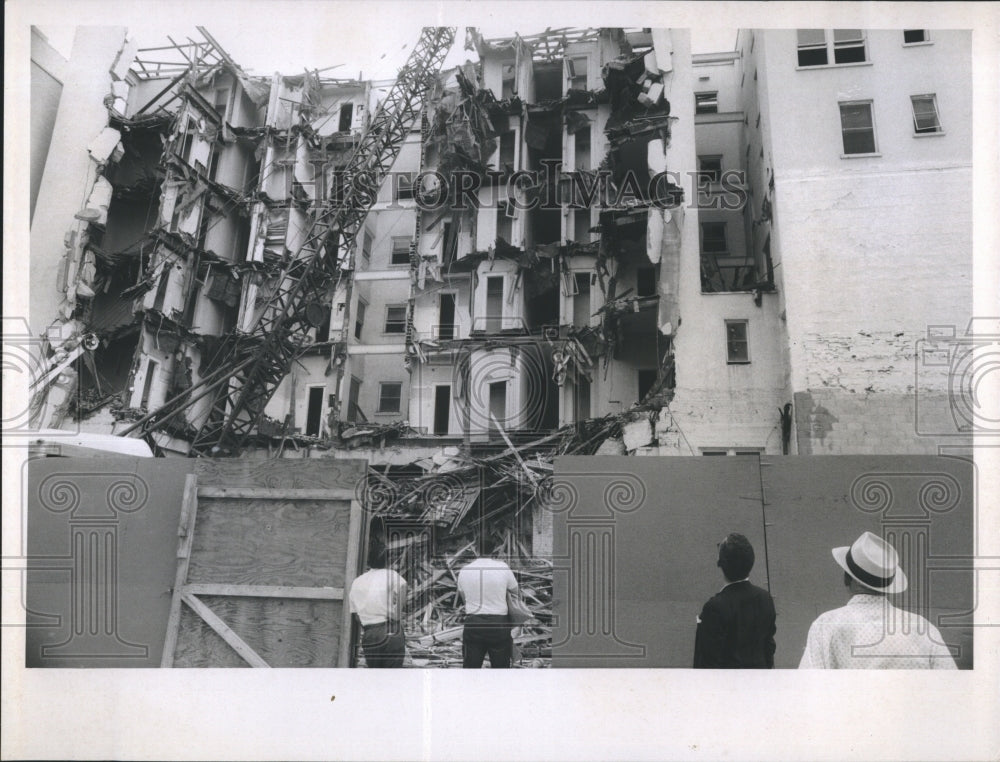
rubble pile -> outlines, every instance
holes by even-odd
[[[508,446],[498,453],[474,455],[449,446],[431,458],[415,461],[402,476],[369,468],[363,498],[368,513],[373,519],[370,543],[384,542],[392,567],[408,581],[408,596],[404,619],[409,666],[438,668],[461,667],[462,610],[457,595],[457,576],[463,566],[475,558],[477,538],[482,538],[481,552],[502,558],[511,566],[533,619],[514,631],[515,667],[547,667],[551,665],[553,563],[532,544],[533,519],[545,509],[546,482],[553,473],[555,459],[561,455],[594,454],[605,440],[620,437],[627,415],[620,414],[569,425],[542,437],[515,447],[504,434]],[[355,656],[363,664],[360,647]]]

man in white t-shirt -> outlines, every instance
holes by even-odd
[[[514,574],[505,562],[494,558],[478,558],[461,569],[457,581],[459,593],[463,601],[466,615],[463,632],[463,668],[481,668],[488,652],[491,668],[510,668],[512,653],[511,623],[508,617],[507,602],[508,590],[517,596],[518,586]]]
[[[407,584],[401,575],[386,567],[386,554],[384,549],[374,548],[369,557],[369,570],[355,579],[350,588],[349,597],[350,610],[357,616],[363,629],[362,644],[366,665],[371,668],[394,668],[403,666],[405,652],[405,639],[402,626],[403,607],[406,600]]]

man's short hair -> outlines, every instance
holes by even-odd
[[[747,538],[740,534],[730,533],[719,546],[718,565],[722,570],[727,580],[736,581],[746,578],[754,565],[755,557],[753,548]]]
[[[388,555],[386,547],[381,543],[375,543],[370,549],[368,555],[368,567],[374,569],[381,569],[386,568]]]

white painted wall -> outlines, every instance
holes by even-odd
[[[919,452],[935,445],[914,435],[915,375],[919,361],[916,343],[932,324],[956,325],[960,335],[971,316],[971,40],[968,32],[932,30],[930,45],[904,46],[901,30],[868,32],[868,61],[865,65],[795,70],[795,31],[756,31],[765,61],[759,76],[766,80],[765,120],[770,113],[775,177],[775,227],[780,239],[780,258],[788,327],[791,382],[796,398],[796,421],[801,452]],[[842,158],[838,100],[872,100],[879,157]],[[935,93],[944,134],[914,137],[910,95]]]

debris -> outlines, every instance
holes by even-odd
[[[640,447],[650,444],[653,440],[653,431],[649,420],[646,416],[640,419],[623,425],[623,440],[625,451],[633,451]]]
[[[117,130],[107,126],[93,139],[88,147],[88,151],[93,159],[99,164],[106,164],[110,158],[116,161],[124,155],[124,150],[121,146],[121,133]]]

